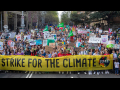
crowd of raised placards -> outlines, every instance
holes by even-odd
[[[46,30],[42,29],[38,30],[39,29],[26,31],[24,32],[19,32],[16,36],[16,33],[14,32],[10,33],[5,36],[6,33],[1,33],[0,36],[0,55],[28,55],[41,57],[46,58],[60,57],[64,56],[73,55],[106,55],[113,54],[113,58],[115,74],[118,74],[119,69],[120,55],[120,40],[119,35],[116,31],[112,31],[112,29],[107,30],[103,30],[99,28],[89,27],[74,26],[64,25],[65,26],[61,28],[59,27],[51,26],[49,30],[45,29]],[[97,73],[98,76],[100,73],[103,74],[103,71],[93,71],[93,74]],[[109,70],[105,70],[105,74],[109,74]],[[92,71],[88,71],[88,74],[91,75],[92,73]],[[75,72],[79,74],[81,73],[79,72]],[[86,74],[87,74],[87,72],[83,72]]]

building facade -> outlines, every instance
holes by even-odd
[[[4,31],[4,25],[8,25],[8,29],[11,31],[13,31],[14,29],[14,32],[17,28],[21,27],[21,21],[22,11],[0,11],[0,30],[3,31]],[[27,20],[28,22],[27,17],[28,19],[27,15],[28,17],[27,12],[27,11],[24,11],[24,20],[25,26],[28,30],[28,25]]]

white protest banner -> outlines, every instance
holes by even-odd
[[[17,41],[20,40],[21,40],[21,35],[16,35]]]
[[[86,34],[88,32],[85,30],[78,30],[78,34]]]
[[[47,44],[47,40],[43,40],[43,46],[46,46]]]
[[[32,45],[36,45],[36,41],[34,40],[33,40],[29,42],[31,46]]]
[[[44,34],[44,39],[48,39],[50,34],[49,31],[45,31]]]
[[[90,29],[86,29],[88,33],[89,31],[90,33]]]
[[[35,30],[31,30],[31,33],[35,32],[33,31]]]
[[[80,42],[76,42],[76,47],[79,47],[80,46]]]
[[[89,43],[100,43],[101,42],[101,38],[89,38]]]
[[[108,35],[101,35],[101,44],[107,44],[108,42]]]
[[[14,44],[16,43],[12,42],[11,41],[10,47],[14,47]]]
[[[108,44],[115,44],[115,40],[110,40],[109,39]]]
[[[3,42],[0,42],[0,50],[3,50]]]
[[[48,35],[50,36],[46,39],[54,39],[54,36],[51,34]]]
[[[56,34],[52,34],[51,34],[53,38],[54,36],[54,40],[57,40],[57,35]]]
[[[10,38],[14,38],[14,37],[16,34],[16,32],[10,32],[12,33],[8,33],[8,37]]]
[[[100,28],[99,33],[102,33],[102,30]]]
[[[114,49],[119,49],[120,47],[120,45],[119,44],[115,44],[114,47]]]
[[[76,33],[77,32],[73,31],[73,35],[76,35]]]

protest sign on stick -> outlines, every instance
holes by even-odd
[[[49,46],[53,48],[55,48],[55,43],[49,43]]]
[[[3,42],[0,42],[0,50],[3,50]]]
[[[108,42],[108,35],[101,35],[101,43],[103,44],[107,44]]]
[[[47,40],[43,40],[43,46],[46,46],[47,44]]]
[[[49,46],[45,46],[45,51],[47,52],[50,51],[48,52],[53,51],[53,48]]]

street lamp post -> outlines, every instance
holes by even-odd
[[[1,13],[1,32],[2,30],[2,11]]]
[[[23,31],[25,25],[24,24],[24,19],[23,10],[22,12],[21,21],[21,25]]]

